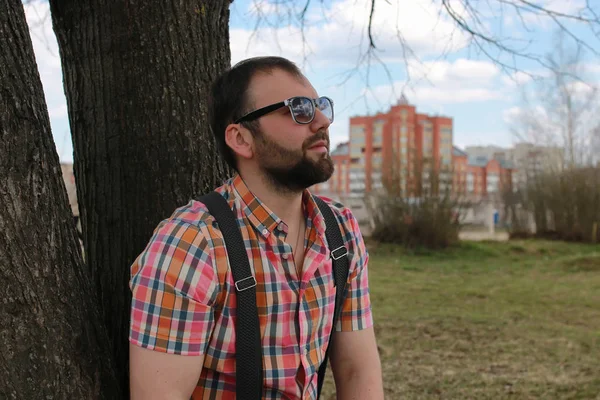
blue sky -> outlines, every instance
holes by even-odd
[[[304,2],[290,2],[296,10],[275,5],[276,1],[256,0],[235,0],[231,5],[230,42],[233,63],[245,58],[258,55],[282,55],[298,63],[319,93],[333,98],[336,105],[336,120],[330,130],[333,145],[347,139],[350,116],[386,111],[402,92],[422,112],[452,117],[454,121],[454,143],[459,146],[491,144],[509,146],[516,140],[510,129],[513,116],[522,111],[521,88],[531,84],[531,79],[524,73],[543,76],[545,72],[538,63],[522,58],[513,59],[506,54],[498,56],[500,60],[518,68],[521,72],[504,70],[483,55],[440,9],[439,0],[378,1],[375,8],[373,34],[378,48],[375,53],[388,70],[390,77],[378,61],[357,65],[357,61],[366,51],[366,29],[370,2],[366,0],[351,0],[323,1],[314,0],[306,16],[305,42],[303,46],[297,16]],[[57,47],[51,27],[47,4],[43,2],[25,6],[50,115],[57,151],[62,161],[72,161],[72,150]],[[527,30],[518,15],[509,7],[499,8],[499,3],[491,1],[479,9],[482,29],[531,54],[544,55],[554,48],[555,26],[551,21],[524,14]],[[585,6],[585,0],[539,0],[535,2],[558,12],[576,13]],[[594,49],[600,53],[600,42],[586,26],[565,22],[566,26],[573,30]],[[596,78],[600,74],[600,59],[589,50],[585,62]],[[405,58],[398,37],[399,30],[414,53]],[[455,10],[472,22],[460,7],[460,1],[455,0],[451,3]],[[488,46],[484,49],[497,56],[497,49]],[[354,71],[347,80],[342,79],[349,70]],[[263,22],[256,27],[257,18]]]

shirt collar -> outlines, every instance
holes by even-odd
[[[287,231],[286,223],[272,211],[258,198],[249,189],[239,174],[236,174],[230,181],[229,185],[240,208],[251,224],[255,227],[259,234],[266,238],[279,226],[284,226]],[[313,197],[309,190],[304,190],[302,198],[305,214],[308,218],[307,226],[313,225],[320,236],[324,236],[325,232],[325,221]]]

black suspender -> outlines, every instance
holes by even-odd
[[[261,399],[263,383],[262,350],[258,312],[256,302],[256,281],[252,273],[241,233],[237,224],[237,220],[225,199],[218,193],[214,191],[200,198],[216,220],[223,235],[233,276],[235,283],[237,299],[236,322],[236,399]]]
[[[333,343],[332,339],[334,334],[345,294],[346,285],[349,269],[349,262],[346,249],[337,220],[331,209],[327,203],[317,196],[313,196],[319,208],[325,219],[326,225],[326,236],[333,264],[334,282],[336,289],[335,308],[333,320],[333,325],[329,343],[326,353],[318,373],[318,396],[319,398],[324,380],[327,367],[329,352]]]
[[[215,191],[203,196],[198,200],[206,205],[209,211],[217,221],[219,227],[223,234],[236,289],[237,300],[236,339],[236,398],[242,400],[258,400],[262,398],[263,377],[262,352],[258,314],[256,303],[256,281],[251,271],[243,239],[236,218],[225,199]],[[319,197],[313,196],[326,222],[326,236],[333,264],[334,283],[336,287],[335,309],[333,319],[332,338],[341,310],[349,268],[347,253],[337,220],[330,207]],[[324,379],[327,366],[329,352],[332,342],[330,337],[330,342],[318,374],[318,394],[320,394]]]

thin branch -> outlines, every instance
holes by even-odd
[[[375,49],[377,49],[376,48],[373,37],[372,32],[373,17],[375,9],[375,4],[376,0],[371,0],[371,6],[368,25],[368,30],[369,44],[370,48]]]
[[[599,23],[598,19],[590,19],[579,16],[574,16],[576,15],[562,13],[554,11],[548,9],[526,0],[516,0],[523,4],[524,4],[533,9],[540,11],[544,14],[551,16],[564,18],[586,23]],[[500,1],[507,1],[505,0],[497,0]]]

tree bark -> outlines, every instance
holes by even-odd
[[[158,1],[136,2],[129,0],[50,0],[52,18],[60,49],[71,130],[74,142],[74,167],[83,232],[86,261],[92,282],[102,303],[104,320],[110,334],[119,377],[125,382],[127,377],[130,292],[128,287],[129,267],[145,246],[157,224],[190,199],[219,185],[229,172],[220,158],[208,124],[207,102],[210,84],[219,73],[230,65],[229,34],[229,0]]]
[[[52,140],[48,113],[21,0],[0,0],[0,286],[2,293],[0,297],[0,399],[114,399],[119,390],[110,362],[110,348],[89,283],[84,275],[82,259],[57,153]]]

